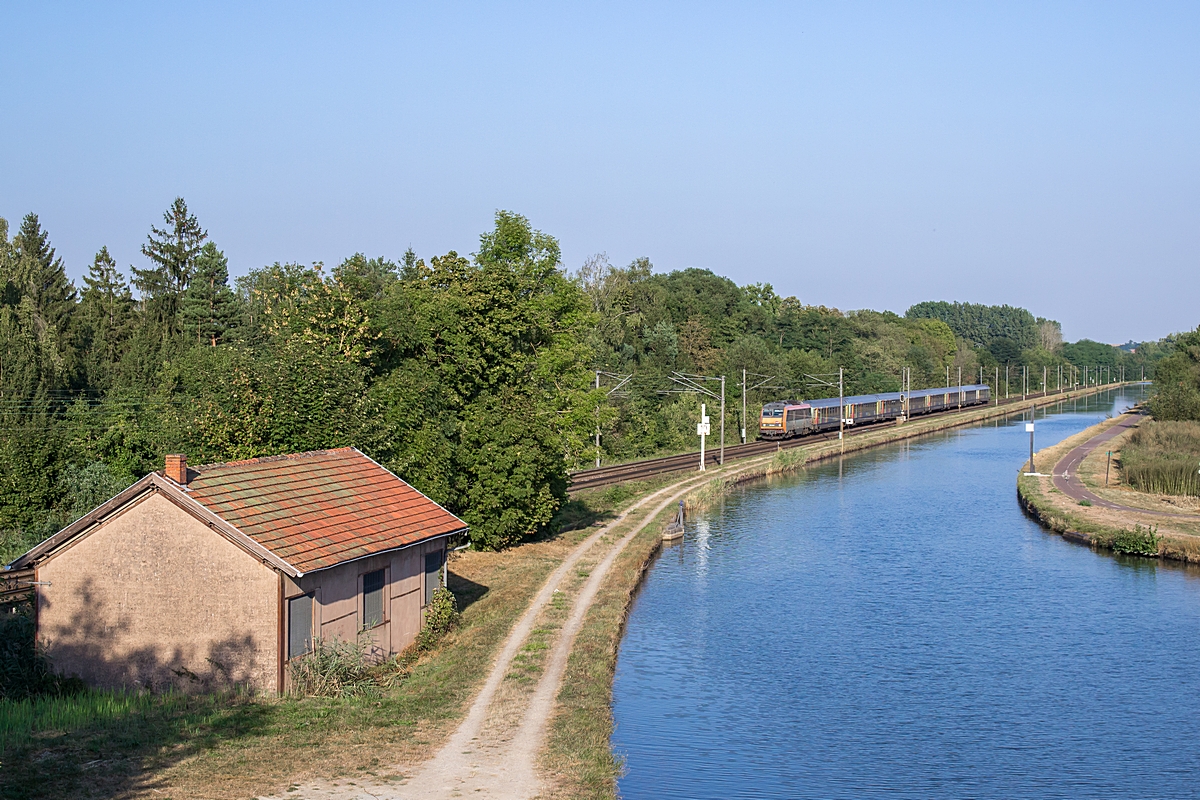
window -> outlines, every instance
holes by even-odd
[[[441,578],[440,574],[443,562],[443,551],[440,550],[436,552],[426,554],[425,559],[425,594],[424,601],[427,606],[432,600],[433,594],[441,585]]]
[[[313,596],[309,594],[293,598],[288,600],[288,647],[287,656],[289,660],[308,653],[312,650],[313,605]]]
[[[385,579],[385,570],[381,569],[373,572],[364,574],[362,587],[363,595],[363,611],[362,616],[363,628],[369,628],[374,627],[384,622],[384,606],[383,602]]]

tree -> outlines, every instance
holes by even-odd
[[[147,317],[157,324],[166,336],[180,333],[178,316],[181,298],[193,275],[197,258],[208,235],[200,226],[195,216],[190,213],[183,198],[178,196],[163,215],[166,225],[163,229],[153,226],[141,251],[151,262],[152,266],[145,269],[133,267],[134,283],[142,296]]]
[[[134,304],[129,286],[105,245],[96,255],[84,280],[85,286],[79,308],[86,354],[85,361],[89,385],[99,388],[108,388],[113,370],[120,359],[133,322]]]
[[[215,348],[236,317],[236,297],[228,285],[228,262],[223,253],[211,241],[205,243],[194,260],[194,269],[182,297],[181,308],[182,327],[189,338],[194,331],[197,344],[206,343]]]
[[[1150,400],[1150,411],[1157,420],[1200,420],[1200,327],[1196,331],[1181,335],[1177,338],[1173,352],[1158,362],[1155,371],[1156,394]]]
[[[4,283],[4,297],[15,309],[22,324],[37,343],[40,372],[48,388],[57,388],[70,383],[76,353],[67,333],[76,300],[75,288],[66,275],[62,260],[56,257],[45,230],[41,228],[37,215],[30,213],[23,219],[21,227],[12,242],[4,276],[0,276]]]

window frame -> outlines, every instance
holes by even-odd
[[[362,573],[359,577],[359,630],[371,630],[388,623],[388,604],[387,600],[388,570],[386,566],[381,568]],[[370,625],[366,608],[368,594],[367,585],[368,576],[375,576],[379,576],[380,584],[378,588],[379,598],[379,619]]]
[[[423,583],[422,608],[427,607],[431,604],[433,593],[439,588],[441,588],[441,580],[440,576],[446,561],[446,548],[441,548],[434,551],[424,553],[423,575],[422,582]],[[439,556],[437,569],[432,572],[428,570],[431,556]],[[432,573],[439,576],[433,589],[431,591],[429,577]]]
[[[316,608],[315,592],[309,592],[286,598],[287,608],[286,614],[287,630],[285,661],[289,662],[295,659],[300,658],[313,652],[315,636]],[[295,631],[293,609],[293,603],[303,599],[308,599],[309,630],[306,638],[307,649],[300,653],[293,653],[293,638]]]

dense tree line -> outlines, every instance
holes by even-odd
[[[1155,377],[1157,391],[1150,404],[1150,409],[1155,419],[1181,421],[1200,421],[1200,327],[1195,331],[1174,337],[1172,351],[1157,363]]]
[[[230,281],[228,260],[182,199],[176,199],[142,245],[143,264],[124,272],[103,246],[78,287],[73,285],[36,215],[26,216],[14,236],[0,219],[0,525],[4,555],[10,557],[160,465],[167,452],[186,452],[194,464],[348,445],[357,446],[469,521],[478,546],[504,547],[545,527],[565,497],[568,472],[597,458],[594,436],[599,427],[605,461],[690,448],[700,398],[673,392],[672,373],[727,377],[728,428],[741,428],[741,371],[749,372],[750,435],[763,400],[837,395],[836,372],[843,368],[846,394],[896,390],[907,366],[916,388],[971,378],[993,364],[1069,363],[1081,357],[1093,366],[1132,358],[1104,344],[1063,345],[1055,324],[1018,309],[926,302],[902,317],[889,312],[847,312],[776,295],[769,283],[743,287],[703,269],[657,274],[645,258],[619,268],[597,255],[572,275],[563,270],[558,242],[515,213],[499,212],[473,255],[405,256],[397,262],[356,254],[334,267],[275,263]],[[597,372],[635,376],[614,396],[609,376],[596,387]]]

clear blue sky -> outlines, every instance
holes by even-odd
[[[765,281],[807,303],[902,311],[915,301],[934,299],[1013,304],[1061,321],[1068,339],[1150,339],[1200,324],[1197,259],[1200,236],[1200,3],[894,3],[412,5],[84,4],[4,3],[0,72],[0,214],[13,222],[36,210],[76,279],[102,244],[125,266],[141,262],[138,246],[174,196],[183,195],[239,274],[275,260],[334,263],[355,251],[396,258],[410,245],[421,255],[472,251],[496,209],[512,209],[561,240],[567,267],[601,250],[616,264],[647,255],[660,271],[699,265],[743,283]]]

